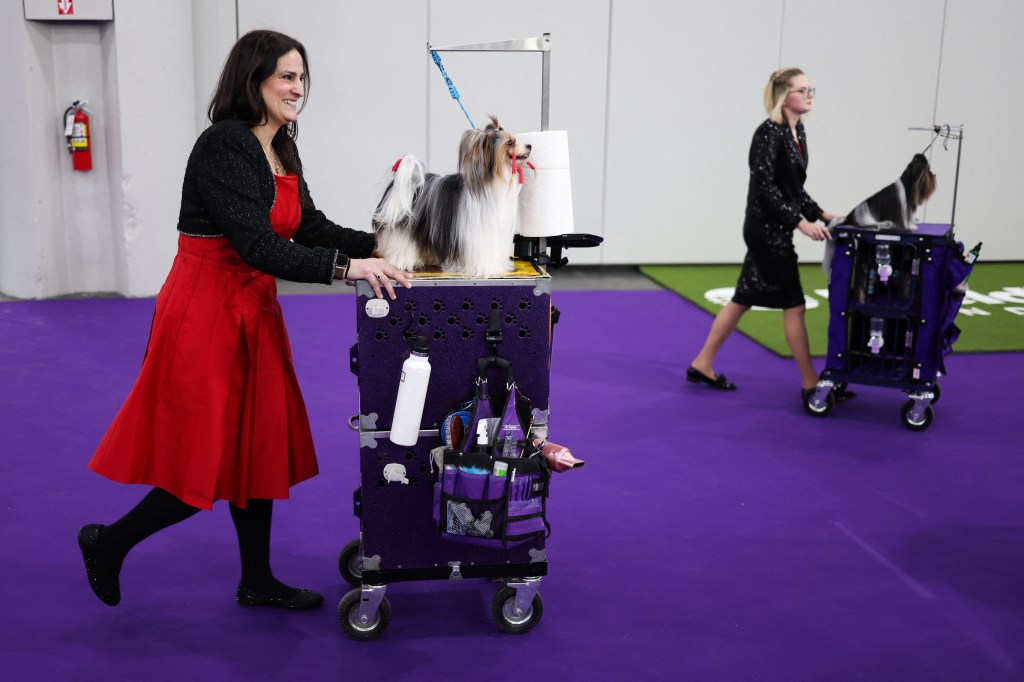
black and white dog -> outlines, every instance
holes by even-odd
[[[913,220],[916,209],[933,194],[936,188],[936,176],[932,173],[927,158],[922,154],[915,154],[912,160],[898,180],[884,188],[856,206],[840,223],[852,226],[907,230],[916,230]]]
[[[510,259],[514,235],[518,225],[518,199],[524,174],[519,165],[529,157],[531,146],[521,144],[492,116],[484,130],[468,130],[463,133],[459,149],[457,173],[444,176],[426,172],[423,164],[411,155],[403,156],[392,169],[393,178],[385,191],[373,217],[373,225],[377,238],[377,255],[403,271],[411,271],[433,265],[450,272],[458,272],[475,277],[493,277],[513,270]]]

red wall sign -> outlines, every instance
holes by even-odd
[[[73,0],[57,0],[58,12],[59,15],[73,15],[74,11]]]

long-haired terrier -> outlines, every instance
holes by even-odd
[[[854,226],[911,230],[916,229],[913,218],[917,208],[933,194],[937,186],[936,177],[932,172],[927,158],[922,154],[915,154],[912,160],[898,180],[884,188],[856,206],[846,217],[842,224]]]
[[[460,142],[457,173],[444,176],[425,172],[424,164],[411,155],[403,156],[392,169],[393,177],[382,197],[372,219],[377,238],[377,254],[402,270],[411,271],[430,265],[476,277],[498,276],[512,270],[510,255],[518,219],[518,198],[523,178],[521,164],[528,159],[532,146],[520,144],[512,133],[506,131],[492,115],[486,128],[464,131]]]

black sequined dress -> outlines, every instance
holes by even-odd
[[[778,124],[766,119],[754,133],[749,155],[750,178],[743,234],[747,252],[732,300],[742,305],[785,309],[805,304],[792,237],[802,216],[813,222],[821,217],[822,210],[804,190],[808,158],[807,143],[803,125],[797,124],[798,145],[787,123]]]

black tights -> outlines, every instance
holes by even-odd
[[[246,509],[240,508],[233,503],[229,503],[231,515],[238,538],[242,571],[241,584],[265,595],[279,597],[294,597],[299,591],[281,583],[273,577],[270,565],[270,536],[273,501],[269,499],[249,499]]]
[[[100,551],[105,560],[100,562],[99,570],[109,578],[114,578],[119,574],[124,558],[133,547],[156,532],[189,518],[201,510],[183,502],[173,495],[159,488],[154,488],[131,510],[116,522],[104,528],[100,536]],[[269,558],[270,534],[273,502],[269,499],[248,500],[248,506],[243,509],[230,502],[230,510],[238,538],[242,569],[241,584],[269,596],[293,596],[297,591],[277,581],[272,574]]]

